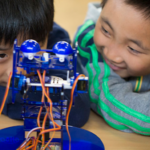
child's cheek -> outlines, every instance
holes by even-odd
[[[150,67],[148,67],[148,66],[141,63],[135,62],[137,63],[133,62],[135,63],[131,62],[128,67],[128,72],[129,72],[131,76],[141,76],[145,75],[150,74]]]
[[[104,47],[102,35],[97,33],[95,33],[94,36],[94,42],[97,48],[98,52],[102,53],[102,47]]]

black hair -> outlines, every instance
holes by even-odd
[[[52,29],[53,24],[54,12],[53,0],[0,0],[0,41],[1,43],[3,39],[6,45],[8,42],[11,46],[18,35],[21,35],[24,39],[27,38],[33,39],[39,42],[44,42],[46,37],[48,34]]]
[[[143,14],[146,19],[149,18],[150,18],[150,1],[148,0],[123,0],[125,3],[132,6],[143,13]],[[102,8],[104,7],[108,0],[102,0],[101,4]]]

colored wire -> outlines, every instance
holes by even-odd
[[[57,127],[61,127],[56,123],[55,123],[53,118],[52,115],[53,117],[52,110],[52,102],[45,90],[44,85],[42,80],[41,75],[39,71],[40,70],[37,70],[38,76],[39,76],[42,87],[44,93],[47,98],[47,99],[50,104],[50,111],[51,119],[54,126],[54,123]],[[48,130],[47,129],[47,131],[48,131]],[[41,134],[42,134],[42,133],[41,132]]]
[[[26,139],[20,146],[17,150],[27,150],[33,148],[35,144],[35,138],[34,137],[30,137]],[[32,144],[32,145],[31,146],[31,144]],[[27,146],[28,146],[28,147],[27,148]]]
[[[38,143],[39,136],[45,133],[53,131],[59,130],[62,128],[55,122],[54,121],[52,111],[52,102],[47,93],[45,90],[44,84],[40,73],[38,69],[37,71],[42,87],[42,91],[43,89],[44,94],[47,98],[47,99],[50,104],[50,117],[53,124],[54,128],[41,131],[38,136],[35,144],[34,150],[36,150],[36,147]],[[43,125],[44,124],[46,123],[46,119],[44,119],[43,123],[44,121]],[[44,118],[47,118],[48,113],[47,115],[46,113],[46,117]],[[55,124],[56,126],[59,128],[55,128]],[[51,139],[52,141],[52,138]]]
[[[42,145],[45,145],[45,137],[43,133],[42,136]],[[43,76],[43,83],[45,83],[45,79],[46,71],[44,69]],[[44,102],[45,104],[44,97],[44,93],[42,89],[42,102]],[[44,129],[43,126],[41,131]],[[45,116],[44,119],[46,116],[45,114]],[[45,123],[44,126],[45,128]],[[43,106],[42,107],[43,109]]]
[[[43,124],[42,124],[42,131],[45,130],[46,119],[47,120],[48,114],[49,111],[48,110],[45,116],[43,121]],[[45,137],[44,134],[42,134],[42,137],[44,137],[42,138],[42,146],[44,147],[45,144]],[[46,71],[44,70],[44,72],[43,72],[43,81],[45,83],[45,74],[46,74]],[[49,98],[49,88],[47,88],[47,94]],[[45,104],[45,101],[43,100],[44,104]],[[46,107],[46,110],[47,110],[47,107]],[[43,90],[42,90],[43,91]],[[44,92],[43,92],[44,93]],[[52,114],[51,114],[52,115]],[[51,119],[51,118],[50,118]],[[55,128],[55,127],[54,127]]]
[[[44,106],[41,106],[38,114],[37,121],[38,127],[33,129],[29,132],[27,136],[27,140],[23,143],[18,150],[24,150],[25,147],[25,150],[28,150],[32,148],[32,149],[36,150],[37,146],[37,145],[40,141],[39,140],[40,135],[42,135],[42,146],[41,150],[46,150],[44,149],[49,148],[49,145],[53,138],[55,134],[55,131],[57,131],[61,129],[61,126],[60,126],[55,122],[54,121],[52,110],[52,102],[49,96],[49,88],[45,88],[47,89],[45,90],[44,82],[45,84],[45,77],[46,71],[43,72],[43,81],[41,75],[38,69],[37,71],[42,87],[42,98],[41,102],[44,102],[45,108],[47,112],[44,118],[43,123],[41,128],[40,123],[40,118],[43,107]],[[69,150],[71,150],[71,138],[68,127],[68,122],[69,116],[73,101],[73,97],[75,88],[79,78],[82,76],[86,77],[85,76],[85,75],[80,74],[76,79],[72,87],[71,93],[71,97],[66,117],[66,129],[68,134],[69,140]],[[36,130],[39,130],[37,129],[41,129],[41,130],[38,136],[35,140],[32,139],[28,140],[30,138],[28,138],[31,133]],[[52,121],[53,125],[54,128],[49,129],[45,129],[45,127],[46,121],[48,116],[51,121]],[[52,137],[50,139],[45,146],[45,138],[44,134],[48,132],[52,132],[53,131]],[[44,101],[44,96],[46,96],[49,103],[50,103],[50,107],[47,108],[47,107]]]
[[[38,127],[31,130],[28,134],[26,138],[26,141],[25,141],[27,145],[27,142],[26,142],[32,132],[36,131],[37,130],[41,129],[42,132],[42,127],[40,125],[40,118],[43,107],[44,106],[41,106],[39,111],[37,119],[37,123]],[[41,102],[44,102],[44,92],[42,92],[42,97]],[[46,142],[45,141],[45,137],[43,133],[42,137],[42,141]],[[43,75],[43,80],[45,80],[45,73],[47,72],[44,72]],[[37,142],[39,143],[41,141],[38,140]],[[35,142],[33,146],[36,148],[35,146]],[[25,147],[28,145],[23,146]],[[20,145],[20,147],[21,147],[21,146]],[[33,148],[33,147],[32,146],[32,148]]]
[[[60,127],[59,127],[56,129],[55,130],[55,125],[58,126],[60,125],[57,125],[55,122],[53,126],[54,126],[54,128],[52,129],[44,131],[46,130],[42,130],[44,129],[41,130],[45,132],[42,133],[41,131],[40,134],[38,136],[34,145],[32,145],[32,148],[36,149],[37,145],[39,141],[40,140],[38,140],[41,134],[43,135],[45,133],[51,131],[60,130]],[[48,113],[47,113],[43,122],[43,127],[45,127],[46,119],[48,115]],[[41,145],[44,146],[44,147],[44,149],[48,146],[51,141],[52,139],[51,137],[51,140],[50,139],[46,145],[45,146],[43,144]],[[41,106],[38,116],[38,121],[39,119],[40,121],[41,110],[42,112],[42,108]],[[42,87],[43,90],[44,88],[43,92],[45,96],[44,90],[45,92],[45,88],[42,80],[41,79],[42,83],[41,81]],[[48,93],[49,89],[47,89],[48,91],[47,92],[47,96],[46,96],[48,100],[48,101],[52,103],[49,97]],[[46,73],[44,70],[43,76],[43,80],[44,80],[45,74]],[[53,115],[51,112],[50,116],[51,114],[50,119],[52,118],[53,120]],[[42,103],[44,101],[44,97],[42,95]],[[36,122],[39,124],[39,127],[40,125],[39,121]],[[51,108],[49,109],[52,109],[52,105],[50,105]],[[42,143],[43,143],[43,139],[42,138]],[[30,133],[34,131],[32,129],[32,131]],[[53,134],[54,136],[54,133]]]
[[[10,72],[7,85],[4,96],[1,106],[0,111],[0,116],[2,112],[5,104],[8,93],[11,80],[12,74],[12,72]]]
[[[39,131],[42,131],[42,126],[41,128],[40,121],[41,113],[43,109],[43,106],[41,106],[39,111],[37,119],[37,124],[39,128],[40,126],[41,130]],[[45,141],[45,137],[43,133],[42,135],[42,145],[44,145]],[[42,96],[41,103],[45,102],[44,101],[44,95],[45,97],[43,90],[42,91]],[[44,70],[43,75],[43,80],[45,83],[45,76],[46,72]],[[38,144],[37,142],[39,141],[37,139],[36,142]]]
[[[55,134],[55,130],[52,135],[52,136],[43,149],[44,150],[48,147],[49,148],[48,146],[52,140]],[[48,114],[51,121],[51,116],[49,114],[49,108],[47,109],[46,107],[47,112],[47,116]],[[47,88],[47,93],[49,97],[49,88]]]
[[[78,81],[78,80],[81,76],[85,77],[85,75],[81,74],[76,78],[76,79],[72,87],[71,93],[71,97],[70,102],[69,104],[67,113],[66,118],[66,129],[68,134],[69,140],[69,150],[71,150],[71,138],[68,127],[68,123],[70,111],[72,106],[73,100],[74,91],[76,87],[76,85]]]
[[[28,148],[25,148],[25,150],[31,150],[29,149],[34,148],[35,144],[35,138],[33,137],[31,138],[32,142],[32,146],[31,144]]]
[[[45,130],[45,126],[48,115],[49,109],[48,110],[44,118],[42,126],[42,130]],[[46,141],[42,140],[42,145],[44,150],[45,146],[44,147],[45,143],[45,142]],[[47,94],[49,98],[49,88],[45,88],[47,89]],[[43,79],[43,81],[45,77],[44,75]],[[46,109],[47,111],[47,106]],[[43,133],[42,135],[44,135]],[[44,103],[45,105],[45,102]]]
[[[52,115],[52,102],[45,90],[44,84],[40,73],[38,69],[37,72],[42,86],[42,91],[43,89],[44,94],[47,98],[47,99],[50,104],[50,111],[51,117]],[[54,125],[54,122],[53,117],[51,118],[53,123]],[[44,70],[44,72],[45,72],[45,71]]]
[[[34,128],[28,132],[26,139],[28,139],[31,133],[37,130],[42,129],[42,127],[37,127],[35,128]]]

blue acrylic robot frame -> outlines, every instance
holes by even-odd
[[[60,70],[66,70],[66,80],[63,79],[57,76],[51,76],[46,73],[44,86],[49,88],[49,94],[55,94],[59,95],[59,100],[53,102],[53,115],[54,119],[58,124],[62,125],[62,129],[60,130],[61,134],[61,139],[55,138],[51,141],[57,150],[58,146],[60,150],[68,150],[68,137],[67,133],[63,124],[66,118],[67,106],[67,102],[64,98],[64,90],[68,89],[72,89],[73,84],[75,80],[79,74],[76,72],[77,56],[77,48],[73,49],[67,42],[61,41],[55,44],[52,50],[44,49],[40,49],[39,45],[36,41],[32,40],[27,40],[23,42],[21,46],[17,46],[17,39],[14,43],[13,60],[13,70],[11,86],[12,90],[12,103],[15,103],[15,98],[17,93],[20,92],[22,93],[22,102],[23,106],[22,117],[24,120],[24,126],[11,127],[7,129],[3,129],[0,133],[0,138],[4,136],[8,130],[10,134],[7,133],[7,138],[11,139],[18,136],[18,138],[16,142],[9,141],[12,150],[18,148],[21,143],[25,138],[24,134],[25,132],[37,127],[37,118],[40,107],[45,105],[49,107],[49,102],[41,103],[43,102],[33,100],[28,97],[28,92],[35,92],[42,91],[41,84],[40,80],[37,74],[38,69],[42,74],[45,69],[47,73],[48,72],[55,69]],[[93,134],[87,131],[73,127],[69,127],[70,132],[72,141],[72,150],[76,149],[80,150],[81,149],[93,150],[92,149],[104,150],[103,144],[99,138]],[[74,97],[79,93],[87,93],[88,89],[87,85],[88,83],[88,77],[80,77],[74,92]],[[25,76],[21,73],[17,73],[17,67],[23,68],[28,74],[35,74],[31,76]],[[9,147],[4,140],[2,143],[0,140],[0,147],[6,150],[11,148]],[[52,123],[49,119],[46,123],[46,129],[53,127]],[[43,117],[41,114],[41,124],[46,113],[46,110],[43,110]],[[72,70],[73,74],[73,77],[70,77],[69,74]],[[47,134],[45,138],[47,140],[51,137]],[[19,134],[22,133],[22,135]]]
[[[36,82],[37,78],[32,78],[32,80],[28,79],[24,76],[20,74],[19,76],[17,73],[17,67],[23,68],[28,74],[33,73],[37,74],[37,69],[38,69],[42,70],[40,71],[53,69],[64,70],[72,70],[74,73],[74,77],[71,79],[69,79],[69,72],[68,72],[66,81],[61,80],[60,78],[50,77],[46,77],[46,79],[49,85],[45,85],[48,87],[59,87],[57,88],[64,86],[65,89],[71,89],[71,86],[76,78],[78,74],[76,72],[77,51],[78,50],[73,50],[70,45],[66,42],[59,42],[55,45],[54,46],[52,50],[41,50],[39,45],[36,41],[32,40],[27,40],[20,46],[22,47],[17,46],[17,41],[15,41],[14,47],[14,51],[13,60],[17,60],[13,62],[13,73],[12,80],[13,98],[12,102],[16,101],[15,100],[15,95],[14,97],[16,91],[21,90],[22,86],[28,81],[28,85],[31,86],[38,86],[42,87]],[[43,52],[42,55],[38,55],[37,52]],[[17,88],[15,88],[15,79],[17,83]],[[86,91],[88,87],[84,87],[84,91]],[[56,55],[50,55],[50,53],[54,53]],[[83,80],[87,81],[87,78]],[[20,79],[22,80],[17,80]]]

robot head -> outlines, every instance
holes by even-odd
[[[22,54],[30,60],[32,60],[36,54],[36,53],[40,51],[40,45],[34,40],[27,40],[23,42],[20,48],[20,50],[24,53]]]
[[[64,62],[66,56],[67,56],[73,53],[73,49],[71,48],[70,44],[64,41],[59,41],[61,42],[57,42],[53,47],[53,53],[57,54],[55,55],[59,57],[59,61],[62,62]]]

